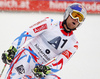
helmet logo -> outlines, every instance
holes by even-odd
[[[80,5],[78,7],[82,8],[82,10],[85,10],[84,6]]]

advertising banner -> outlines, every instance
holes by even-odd
[[[60,1],[55,0],[57,1],[49,0],[51,1],[47,0],[45,1],[39,0],[0,0],[0,10],[16,11],[37,11],[52,12],[64,12],[67,6],[77,1],[73,0],[75,1],[64,1],[60,0]],[[100,2],[99,1],[95,2],[89,2],[87,1],[83,2],[79,1],[78,3],[79,3],[83,4],[86,8],[88,13],[100,13]]]

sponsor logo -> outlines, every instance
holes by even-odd
[[[24,1],[17,0],[19,1],[15,0],[3,0],[5,1],[0,1],[0,7],[3,8],[5,7],[10,8],[24,8],[29,9],[30,7],[29,6],[30,2],[28,0]]]
[[[36,33],[41,31],[47,29],[47,24],[43,24],[33,29],[34,32]]]
[[[46,52],[43,52],[41,48],[36,44],[35,43],[35,47],[40,51],[38,53],[45,62],[49,61],[51,59],[44,53]],[[50,51],[49,50],[49,52],[50,52]]]
[[[40,21],[29,27],[29,28],[33,28],[31,27],[38,25],[43,22],[47,20],[49,17],[46,17],[46,18]]]
[[[52,9],[63,10],[67,9],[65,8],[67,7],[74,2],[70,2],[60,1],[62,2],[57,1],[53,2],[55,1],[50,1],[49,4],[49,8]],[[84,5],[87,10],[88,11],[92,11],[92,12],[96,11],[100,11],[100,3],[98,2],[79,2],[83,5],[83,7]]]
[[[82,2],[82,5],[86,7],[87,11],[91,11],[89,10],[93,11],[97,11],[95,10],[100,11],[100,4],[99,4],[96,2],[90,3],[86,3]]]
[[[72,54],[70,51],[67,50],[62,53],[68,60]]]
[[[25,73],[25,70],[23,65],[21,65],[15,68],[17,71],[19,75]]]

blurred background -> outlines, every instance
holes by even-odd
[[[67,6],[75,2],[80,3],[86,7],[88,13],[85,22],[74,32],[79,42],[79,48],[75,55],[73,56],[63,68],[62,70],[57,73],[55,73],[63,79],[100,79],[100,34],[100,0],[0,0],[0,39],[0,74],[3,68],[4,64],[3,62],[2,64],[1,55],[2,53],[9,48],[14,39],[20,34],[28,27],[32,25],[38,21],[46,17],[50,17],[56,20],[58,20],[62,21],[63,19],[63,14]],[[8,64],[1,78],[1,79],[5,79],[4,78],[9,67]]]

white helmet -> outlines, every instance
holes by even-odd
[[[64,14],[64,20],[66,20],[70,14],[71,12],[76,11],[82,14],[84,18],[83,22],[85,20],[87,13],[86,8],[85,10],[85,6],[84,8],[80,3],[74,3],[69,6],[67,8]]]

